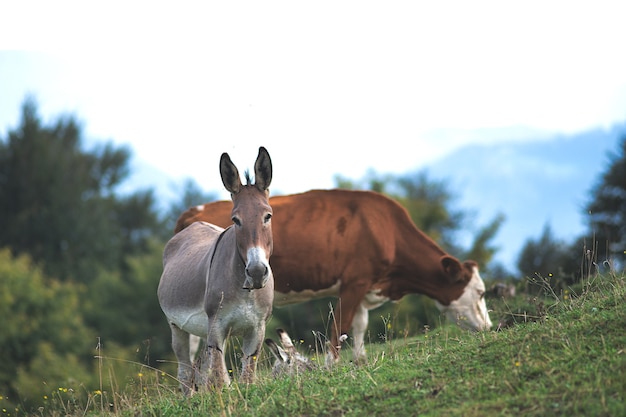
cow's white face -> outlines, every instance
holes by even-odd
[[[436,302],[436,305],[441,312],[445,314],[448,319],[463,328],[476,331],[483,330],[488,330],[493,326],[489,316],[484,298],[485,292],[485,285],[479,274],[478,269],[474,267],[474,272],[470,281],[466,287],[463,294],[458,299],[451,302],[450,305],[446,306]]]

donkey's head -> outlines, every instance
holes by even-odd
[[[246,173],[246,185],[242,185],[238,171],[227,153],[222,154],[220,162],[220,171],[223,184],[230,193],[233,202],[232,217],[236,235],[237,249],[245,265],[245,280],[243,288],[248,290],[263,288],[271,275],[269,261],[273,248],[272,229],[271,225],[272,209],[268,202],[269,193],[268,189],[272,178],[272,166],[270,157],[265,147],[260,147],[258,156],[255,163],[255,184],[251,183],[250,176]]]

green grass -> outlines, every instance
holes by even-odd
[[[511,302],[493,301],[494,316],[513,318],[516,324],[498,331],[477,334],[464,332],[453,326],[445,326],[429,331],[417,338],[387,337],[387,342],[368,345],[369,363],[359,366],[351,365],[349,348],[344,351],[342,362],[333,369],[323,369],[289,378],[272,378],[269,373],[269,357],[260,364],[258,384],[247,386],[235,383],[219,392],[204,392],[187,399],[177,392],[176,382],[160,371],[143,368],[134,380],[111,384],[112,376],[103,374],[103,392],[90,393],[88,404],[73,405],[60,394],[58,399],[39,410],[41,415],[195,416],[219,415],[228,416],[402,416],[406,415],[443,416],[544,416],[549,415],[626,416],[626,288],[624,276],[607,276],[585,283],[579,294],[551,295],[546,299],[517,297],[534,311],[531,315],[521,313],[523,306],[511,306]]]

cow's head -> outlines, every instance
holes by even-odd
[[[489,330],[492,326],[484,298],[486,289],[484,283],[479,274],[478,265],[472,261],[467,261],[461,264],[459,261],[451,257],[442,257],[442,266],[447,276],[457,285],[463,285],[463,290],[459,297],[451,301],[446,305],[436,301],[436,305],[441,312],[445,314],[448,319],[456,323],[463,328],[477,331],[480,330]]]

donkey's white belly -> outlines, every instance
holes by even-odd
[[[265,322],[265,319],[269,314],[266,308],[261,309],[253,303],[242,303],[239,305],[230,305],[220,310],[219,316],[215,317],[216,321],[214,322],[219,326],[224,326],[230,329],[235,334],[240,334],[251,329],[258,328],[258,326]]]
[[[237,305],[224,306],[220,309],[215,325],[225,325],[236,332],[265,321],[266,311],[260,309],[253,303],[244,303]],[[207,336],[209,322],[206,312],[202,309],[190,310],[192,309],[182,310],[170,311],[166,313],[169,322],[174,324],[181,329],[191,334],[204,338]]]
[[[171,311],[166,313],[168,320],[183,330],[191,334],[205,338],[208,330],[208,319],[204,309],[186,310]]]

